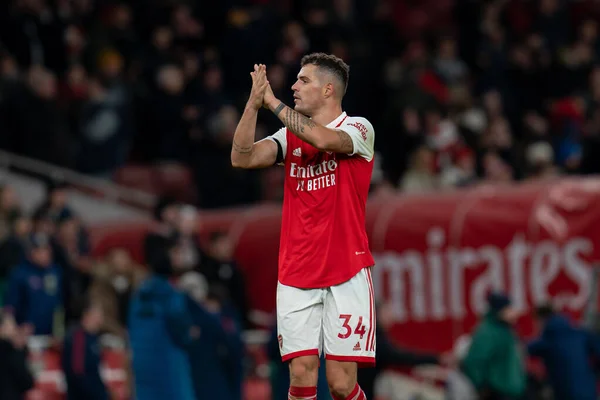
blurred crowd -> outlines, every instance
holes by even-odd
[[[244,353],[241,332],[249,327],[248,309],[243,276],[233,260],[231,243],[227,232],[212,232],[207,245],[201,248],[197,233],[201,223],[196,209],[165,197],[156,206],[156,223],[144,241],[144,265],[137,265],[125,248],[114,247],[102,258],[92,257],[88,234],[80,219],[68,205],[68,192],[65,184],[50,182],[48,186],[46,200],[30,215],[24,212],[14,189],[6,185],[0,187],[0,334],[13,355],[2,360],[14,360],[0,380],[0,399],[22,399],[22,393],[32,387],[33,379],[25,361],[30,336],[47,337],[51,347],[60,350],[69,399],[108,399],[110,392],[100,375],[102,356],[100,338],[108,336],[118,338],[132,358],[125,362],[129,390],[143,391],[148,382],[168,382],[161,388],[172,395],[174,388],[186,387],[180,382],[187,377],[192,397],[196,393],[208,393],[212,398],[241,399]],[[172,376],[157,380],[167,370],[172,370]],[[26,378],[7,378],[13,374],[23,373]],[[150,392],[156,392],[156,387],[150,384]],[[158,392],[154,398],[166,398]]]
[[[231,169],[229,158],[231,139],[250,88],[249,72],[256,61],[268,64],[268,78],[277,96],[289,103],[300,57],[310,51],[331,51],[351,65],[351,80],[343,106],[349,114],[367,117],[377,129],[377,168],[373,178],[374,190],[430,191],[476,184],[551,177],[563,174],[597,172],[600,81],[598,26],[599,6],[593,0],[422,0],[316,0],[306,1],[236,0],[212,2],[169,0],[135,1],[53,0],[13,0],[0,3],[0,147],[111,180],[124,164],[183,165],[193,173],[198,206],[212,208],[280,199],[281,170],[247,171]],[[279,120],[266,113],[259,118],[257,140],[279,128]]]

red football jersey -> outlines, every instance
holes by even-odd
[[[373,168],[374,146],[374,130],[369,121],[363,118],[347,116],[344,112],[326,127],[342,130],[349,134],[354,144],[353,154],[340,154],[319,151],[284,128],[267,138],[279,142],[283,150],[286,175],[285,182],[279,258],[279,280],[282,284],[302,288],[320,288],[340,284],[350,279],[363,268],[374,264],[365,229],[365,210]]]

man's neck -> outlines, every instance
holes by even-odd
[[[341,115],[343,111],[341,105],[337,105],[329,108],[323,108],[314,115],[310,118],[315,122],[321,125],[326,126],[329,124]]]

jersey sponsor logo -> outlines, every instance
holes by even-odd
[[[365,142],[367,140],[367,136],[368,130],[366,127],[366,126],[359,122],[353,122],[355,123],[350,123],[347,125],[357,128],[361,134],[362,137]]]
[[[365,251],[356,251],[355,254],[356,255],[358,256],[359,255],[365,254]]]
[[[300,147],[297,148],[292,151],[293,156],[300,157],[302,156],[302,152]]]
[[[318,164],[313,165],[301,166],[295,163],[291,163],[290,170],[290,176],[294,178],[298,178],[297,183],[297,191],[313,191],[328,187],[334,186],[336,183],[335,169],[336,171],[338,164],[335,160],[326,160]]]

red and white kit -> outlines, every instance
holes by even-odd
[[[352,138],[354,153],[349,155],[319,151],[284,128],[264,140],[273,140],[279,143],[283,151],[286,174],[281,231],[277,296],[277,317],[280,348],[283,361],[304,355],[319,355],[323,350],[327,359],[358,362],[361,366],[375,363],[375,306],[370,268],[374,263],[369,247],[365,227],[365,210],[373,167],[374,147],[374,130],[369,121],[359,117],[350,117],[343,113],[326,127],[344,131]]]

